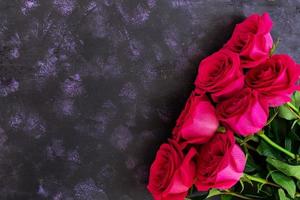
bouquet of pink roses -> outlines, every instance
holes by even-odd
[[[195,87],[178,119],[171,138],[168,143],[162,144],[151,167],[148,188],[155,200],[181,200],[188,199],[199,200],[218,195],[225,200],[234,198],[243,199],[277,199],[281,200],[294,199],[300,199],[300,159],[298,153],[300,149],[300,109],[300,97],[298,81],[300,74],[300,66],[290,56],[283,54],[275,54],[276,47],[270,34],[272,23],[270,16],[266,13],[262,15],[253,14],[236,26],[231,38],[220,50],[201,61],[195,83]]]

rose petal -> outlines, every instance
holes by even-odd
[[[230,188],[238,182],[240,178],[243,174],[243,171],[245,167],[246,159],[245,155],[238,145],[235,144],[230,155],[230,162],[228,166],[218,173],[216,181],[216,183],[213,187],[220,189],[228,189]]]
[[[264,127],[267,121],[269,111],[268,106],[260,97],[256,92],[248,88],[244,88],[244,89],[235,95],[231,98],[224,101],[217,105],[216,111],[220,121],[221,121],[229,127],[236,133],[245,136],[255,133]]]
[[[188,101],[187,105],[183,111],[178,121],[177,120],[177,125],[174,130],[174,138],[181,138],[193,143],[204,143],[208,141],[212,137],[214,133],[217,129],[219,124],[216,116],[215,109],[206,96],[198,96],[192,95]]]
[[[195,164],[192,160],[196,154],[197,153],[195,149],[193,148],[191,148],[183,161],[180,167],[176,172],[174,175],[170,185],[169,186],[165,191],[164,193],[167,194],[175,194],[184,192],[188,191],[192,184],[195,176]]]

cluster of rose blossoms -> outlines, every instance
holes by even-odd
[[[253,14],[235,27],[232,37],[220,50],[201,61],[195,83],[195,89],[190,96],[183,111],[178,119],[171,138],[168,143],[162,144],[151,167],[148,188],[155,200],[184,200],[190,188],[194,185],[198,191],[207,191],[212,188],[227,189],[235,185],[243,174],[246,161],[245,155],[239,146],[235,142],[234,133],[243,136],[247,136],[256,133],[266,125],[270,107],[276,107],[290,101],[291,94],[298,89],[297,83],[300,73],[300,66],[294,62],[292,58],[287,55],[272,55],[273,40],[270,33],[272,26],[270,15],[266,13],[261,16],[257,14]]]

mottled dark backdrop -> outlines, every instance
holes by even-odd
[[[270,12],[274,22],[273,36],[282,38],[279,51],[289,53],[300,63],[300,0],[198,0],[25,0],[0,0],[0,199],[25,200],[30,199],[75,200],[148,200],[152,199],[145,189],[150,164],[159,145],[166,140],[185,101],[192,88],[199,60],[217,50],[228,39],[235,24],[253,12]]]

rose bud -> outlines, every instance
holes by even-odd
[[[191,148],[186,155],[184,155],[181,148],[177,142],[170,140],[168,144],[162,144],[156,155],[155,160],[152,165],[150,171],[149,183],[147,187],[152,194],[155,200],[183,200],[187,195],[189,188],[193,185],[195,176],[195,164],[193,160],[197,152],[194,148]]]
[[[199,66],[198,73],[195,83],[196,87],[202,90],[211,94],[212,99],[216,102],[229,97],[244,86],[244,76],[241,68],[240,67],[240,59],[238,54],[227,50],[221,50],[213,54],[202,60]]]
[[[235,144],[235,140],[232,132],[228,130],[224,133],[216,133],[212,139],[207,143],[203,144],[200,148],[198,155],[196,157],[197,164],[196,177],[196,188],[200,191],[207,191],[212,188],[222,189],[229,189],[238,182],[243,173],[245,166],[246,160],[245,156],[243,152],[237,144]]]
[[[219,124],[216,115],[215,109],[205,94],[203,95],[198,95],[193,91],[187,102],[184,109],[181,113],[176,123],[176,125],[173,131],[173,136],[177,141],[181,140],[185,140],[189,143],[198,143],[198,144],[207,142],[213,135],[217,129]]]
[[[272,21],[268,13],[265,13],[261,16],[257,14],[254,14],[250,16],[241,23],[236,25],[232,36],[228,42],[223,47],[239,54],[241,61],[241,66],[244,68],[250,68],[255,67],[259,64],[265,61],[268,57],[273,44],[273,41],[270,33],[272,26]]]
[[[266,102],[261,99],[257,92],[249,88],[243,88],[240,92],[228,99],[218,104],[216,108],[218,119],[238,134],[245,136],[256,133],[257,132],[264,127],[267,121],[269,111]]]
[[[249,70],[246,75],[246,81],[247,86],[253,89],[259,93],[265,100],[271,106],[279,106],[287,102],[291,101],[290,95],[299,88],[296,84],[299,79],[300,71],[300,66],[295,63],[292,58],[287,55],[274,55],[264,63],[260,65],[256,68]]]

